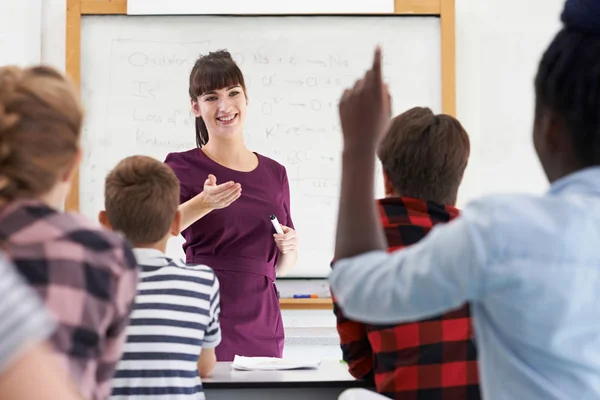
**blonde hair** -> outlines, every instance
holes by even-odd
[[[83,110],[76,87],[63,75],[51,67],[43,66],[24,68],[13,66],[0,67],[0,199],[9,201],[23,197],[37,197],[50,191],[73,166],[79,150],[79,143],[83,119]]]

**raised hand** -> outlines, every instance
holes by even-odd
[[[391,100],[387,86],[383,81],[382,74],[381,49],[377,46],[375,53],[372,67],[365,74],[363,78],[357,81],[352,89],[348,89],[344,92],[339,105],[339,111],[345,147],[351,146],[370,151],[375,149],[387,131],[391,116]]]

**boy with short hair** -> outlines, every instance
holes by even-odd
[[[477,368],[477,352],[475,347],[469,306],[465,304],[452,311],[407,323],[389,324],[367,324],[347,318],[335,301],[334,306],[344,359],[348,363],[350,373],[357,378],[373,382],[378,392],[391,398],[415,398],[431,400],[480,400],[480,395]],[[455,206],[458,192],[470,153],[470,143],[468,135],[458,120],[449,115],[436,115],[429,108],[415,107],[393,118],[387,134],[379,146],[378,155],[383,167],[385,198],[377,201],[377,207],[389,252],[412,246],[425,237],[434,226],[451,221],[460,214]]]
[[[179,399],[204,399],[200,377],[205,377],[211,372],[216,362],[215,347],[220,343],[221,335],[218,318],[219,310],[219,283],[212,269],[203,265],[189,266],[179,260],[169,258],[165,254],[168,239],[180,233],[181,214],[178,210],[179,200],[179,183],[173,171],[166,165],[152,158],[144,156],[132,156],[121,161],[108,175],[105,182],[105,210],[100,213],[99,220],[106,227],[123,233],[133,244],[135,256],[140,267],[140,280],[122,359],[119,363],[113,380],[112,399],[152,398]]]

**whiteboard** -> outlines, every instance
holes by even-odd
[[[328,274],[333,252],[341,167],[341,136],[337,107],[340,96],[370,65],[375,44],[380,43],[384,50],[384,75],[394,96],[393,112],[397,113],[417,105],[431,107],[434,112],[441,112],[441,63],[439,18],[433,17],[324,17],[108,16],[85,16],[82,20],[82,48],[81,73],[82,95],[87,111],[83,139],[84,157],[80,173],[80,212],[94,219],[103,207],[103,182],[107,172],[127,155],[144,154],[163,160],[169,152],[195,148],[194,119],[189,107],[188,86],[189,73],[197,55],[224,48],[231,52],[245,75],[249,100],[248,111],[244,133],[248,147],[283,164],[286,168],[290,182],[292,215],[299,238],[299,262],[290,276],[323,277]],[[169,242],[169,254],[176,256],[183,255],[181,238]],[[377,197],[383,196],[380,167],[377,171]]]

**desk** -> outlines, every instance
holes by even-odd
[[[218,362],[210,378],[201,379],[207,400],[236,399],[252,400],[275,399],[295,400],[318,399],[336,399],[345,390],[351,388],[366,387],[366,383],[354,379],[347,371],[348,365],[333,361],[323,361],[317,370],[260,371],[242,371],[232,370],[230,362]]]

